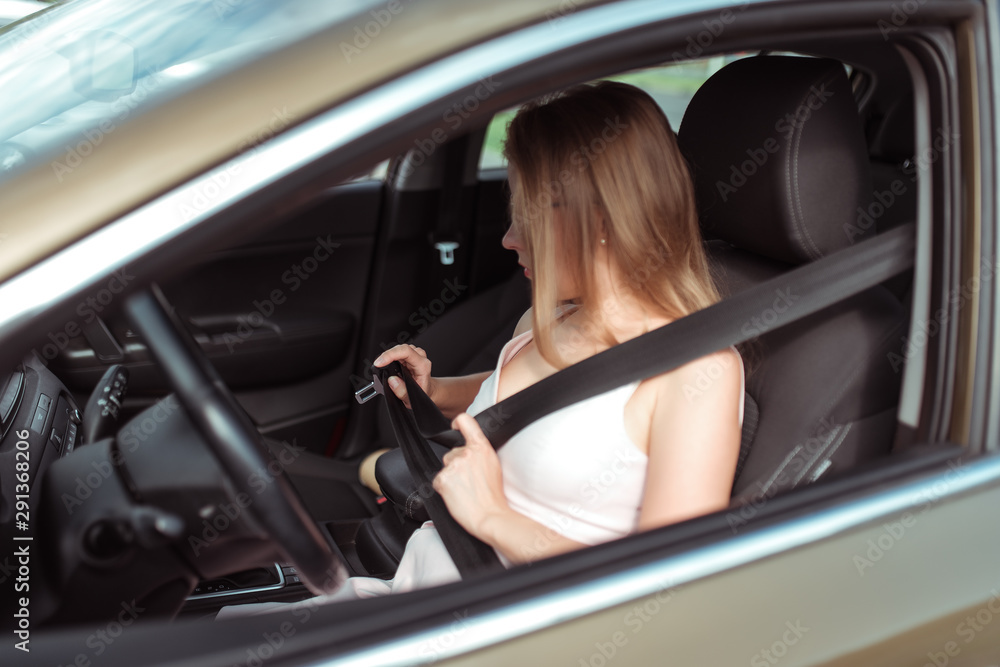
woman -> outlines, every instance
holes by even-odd
[[[699,236],[692,184],[665,115],[647,94],[627,84],[603,82],[576,87],[522,107],[509,126],[505,149],[511,193],[512,225],[502,244],[515,252],[532,284],[533,306],[521,319],[492,373],[434,379],[425,351],[407,344],[388,349],[374,361],[377,367],[398,360],[466,438],[466,445],[449,451],[433,484],[451,514],[468,532],[492,546],[506,565],[528,562],[726,508],[738,458],[743,404],[743,367],[735,348],[722,350],[670,372],[621,387],[547,415],[516,434],[497,453],[471,415],[569,365],[718,301]],[[393,581],[354,577],[330,599],[339,600],[395,593],[459,580],[459,574],[430,522],[412,535]],[[396,377],[388,385],[408,405],[405,385]]]
[[[496,453],[474,419],[469,416],[573,363],[718,301],[701,243],[691,182],[668,121],[654,101],[640,89],[618,82],[574,87],[549,99],[525,104],[510,125],[505,149],[511,192],[512,225],[502,244],[516,253],[532,286],[533,306],[521,319],[494,372],[455,378],[432,378],[430,361],[421,349],[404,344],[388,350],[375,361],[376,367],[399,360],[468,441],[447,454],[433,485],[456,520],[473,535],[492,546],[506,563],[524,563],[727,507],[739,450],[743,394],[743,366],[736,349],[725,349],[667,373],[629,385],[548,415],[515,436]],[[391,377],[390,389],[406,402],[404,383]],[[403,584],[398,574],[393,591],[421,584],[416,579]],[[447,559],[442,546],[434,557]],[[704,377],[717,379],[704,387]]]

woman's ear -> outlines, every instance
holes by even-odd
[[[598,245],[602,247],[607,247],[608,239],[608,231],[602,207],[595,205],[593,213],[597,222],[598,234]]]

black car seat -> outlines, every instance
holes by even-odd
[[[432,371],[435,376],[442,377],[466,375],[495,369],[502,347],[511,339],[518,321],[531,305],[530,283],[519,267],[509,278],[450,309],[413,340],[413,344],[423,348],[432,362]],[[376,431],[376,439],[383,447],[396,447],[397,443],[383,402],[379,401],[379,419]]]
[[[785,56],[759,56],[732,62],[710,78],[691,100],[678,133],[678,142],[690,166],[711,261],[720,288],[727,296],[875,234],[874,226],[859,234],[846,232],[872,197],[872,175],[857,107],[843,65],[834,60]],[[880,285],[804,319],[759,337],[749,348],[748,407],[744,443],[750,448],[733,492],[736,502],[772,495],[888,454],[894,437],[901,371],[888,357],[899,348],[907,318],[901,303]],[[744,325],[749,331],[759,327],[781,309],[796,307],[794,284],[776,294],[772,307]]]

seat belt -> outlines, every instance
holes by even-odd
[[[913,266],[915,249],[914,226],[912,222],[782,274],[717,303],[567,367],[488,408],[475,417],[491,444],[497,449],[528,424],[559,409],[634,381],[665,373],[698,358],[754,338],[808,316],[881,283]],[[386,397],[394,430],[427,509],[462,576],[494,569],[500,564],[493,550],[469,534],[449,516],[445,519],[446,506],[430,485],[434,475],[443,465],[427,439],[449,447],[462,446],[465,440],[398,362],[373,370],[378,381],[355,393],[361,403],[380,393]],[[412,411],[383,386],[392,374],[401,377],[406,384]],[[768,323],[760,319],[765,311],[776,314]],[[776,298],[788,304],[783,311],[774,307]]]
[[[464,172],[469,143],[469,135],[467,134],[456,138],[444,146],[443,183],[436,229],[430,234],[430,242],[438,254],[439,266],[444,267],[453,265],[455,261],[455,251],[459,248],[461,241],[462,216],[464,203],[462,195],[465,187]]]
[[[437,407],[410,377],[397,361],[384,367],[373,369],[374,389],[385,396],[391,424],[418,493],[446,548],[464,580],[475,574],[504,569],[492,547],[468,533],[451,515],[443,500],[432,487],[433,479],[443,466],[440,456],[426,440],[415,415],[421,414],[421,421],[431,432],[450,428],[450,424]],[[411,394],[411,405],[417,405],[411,412],[392,392],[382,390],[391,374],[403,377],[408,387],[415,386],[415,393]]]

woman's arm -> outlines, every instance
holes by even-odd
[[[513,564],[523,564],[583,548],[585,544],[573,540],[509,508],[504,515],[493,515],[483,522],[477,537],[501,553]]]
[[[431,376],[431,362],[423,349],[409,344],[402,344],[386,350],[374,362],[375,366],[382,367],[393,361],[399,361],[447,418],[452,419],[467,409],[478,393],[483,381],[490,375],[489,371],[462,376],[436,378]],[[404,382],[392,376],[389,380],[390,389],[409,407],[409,402]],[[514,338],[530,329],[533,324],[530,307],[520,319],[514,330]]]
[[[722,509],[728,506],[740,445],[739,405],[742,399],[743,373],[741,361],[735,351],[727,349],[699,359],[654,379],[657,384],[656,402],[651,419],[646,485],[639,520],[639,530],[648,530]]]
[[[571,540],[510,508],[504,495],[500,463],[496,453],[473,418],[463,413],[454,420],[453,427],[461,431],[466,440],[466,445],[449,451],[444,458],[445,466],[434,479],[433,486],[444,500],[453,518],[473,535],[491,546],[513,563],[525,563],[581,548],[584,544]]]
[[[487,371],[471,375],[439,378],[432,378],[431,391],[427,393],[445,416],[450,419],[454,419],[457,415],[465,411],[473,401],[478,393],[483,381],[489,376],[491,372]],[[390,379],[390,385],[395,393],[399,394],[396,387],[392,386],[394,382]],[[405,386],[401,386],[404,397],[406,391]],[[401,385],[400,381],[395,381]]]
[[[464,376],[437,378],[431,377],[431,363],[423,349],[412,345],[398,345],[382,353],[374,362],[375,366],[381,367],[397,360],[405,367],[412,377],[438,407],[446,417],[453,418],[467,408],[472,402],[489,372],[483,372]],[[410,408],[409,401],[405,385],[399,378],[392,376],[388,381],[390,389]]]

